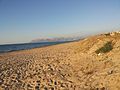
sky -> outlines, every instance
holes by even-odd
[[[42,38],[46,37],[50,38],[57,37],[75,35],[88,35],[101,33],[106,32],[115,31],[119,29],[120,31],[120,0],[0,0],[0,44],[16,43],[20,43],[29,42],[34,39],[38,38]]]

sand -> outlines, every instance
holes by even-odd
[[[114,34],[116,35],[107,35],[107,34],[92,36],[80,41],[67,43],[56,45],[46,47],[38,48],[27,50],[18,51],[0,54],[0,90],[120,90],[120,35],[116,33]],[[109,51],[109,52],[96,54],[95,51],[105,45],[108,42],[112,42],[113,49]]]

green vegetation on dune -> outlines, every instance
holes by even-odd
[[[106,53],[112,50],[113,48],[111,40],[110,42],[108,42],[102,47],[95,51],[97,54],[102,53]]]

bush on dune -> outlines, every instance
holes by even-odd
[[[102,47],[95,51],[97,54],[102,53],[106,53],[112,50],[113,48],[111,40],[110,42],[108,42]]]

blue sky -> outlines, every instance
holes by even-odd
[[[0,0],[0,44],[11,43],[15,43],[28,42],[32,40],[32,39],[44,37],[55,37],[71,35],[76,34],[83,34],[85,35],[90,34],[94,34],[103,32],[107,32],[115,30],[120,29],[120,0]]]

